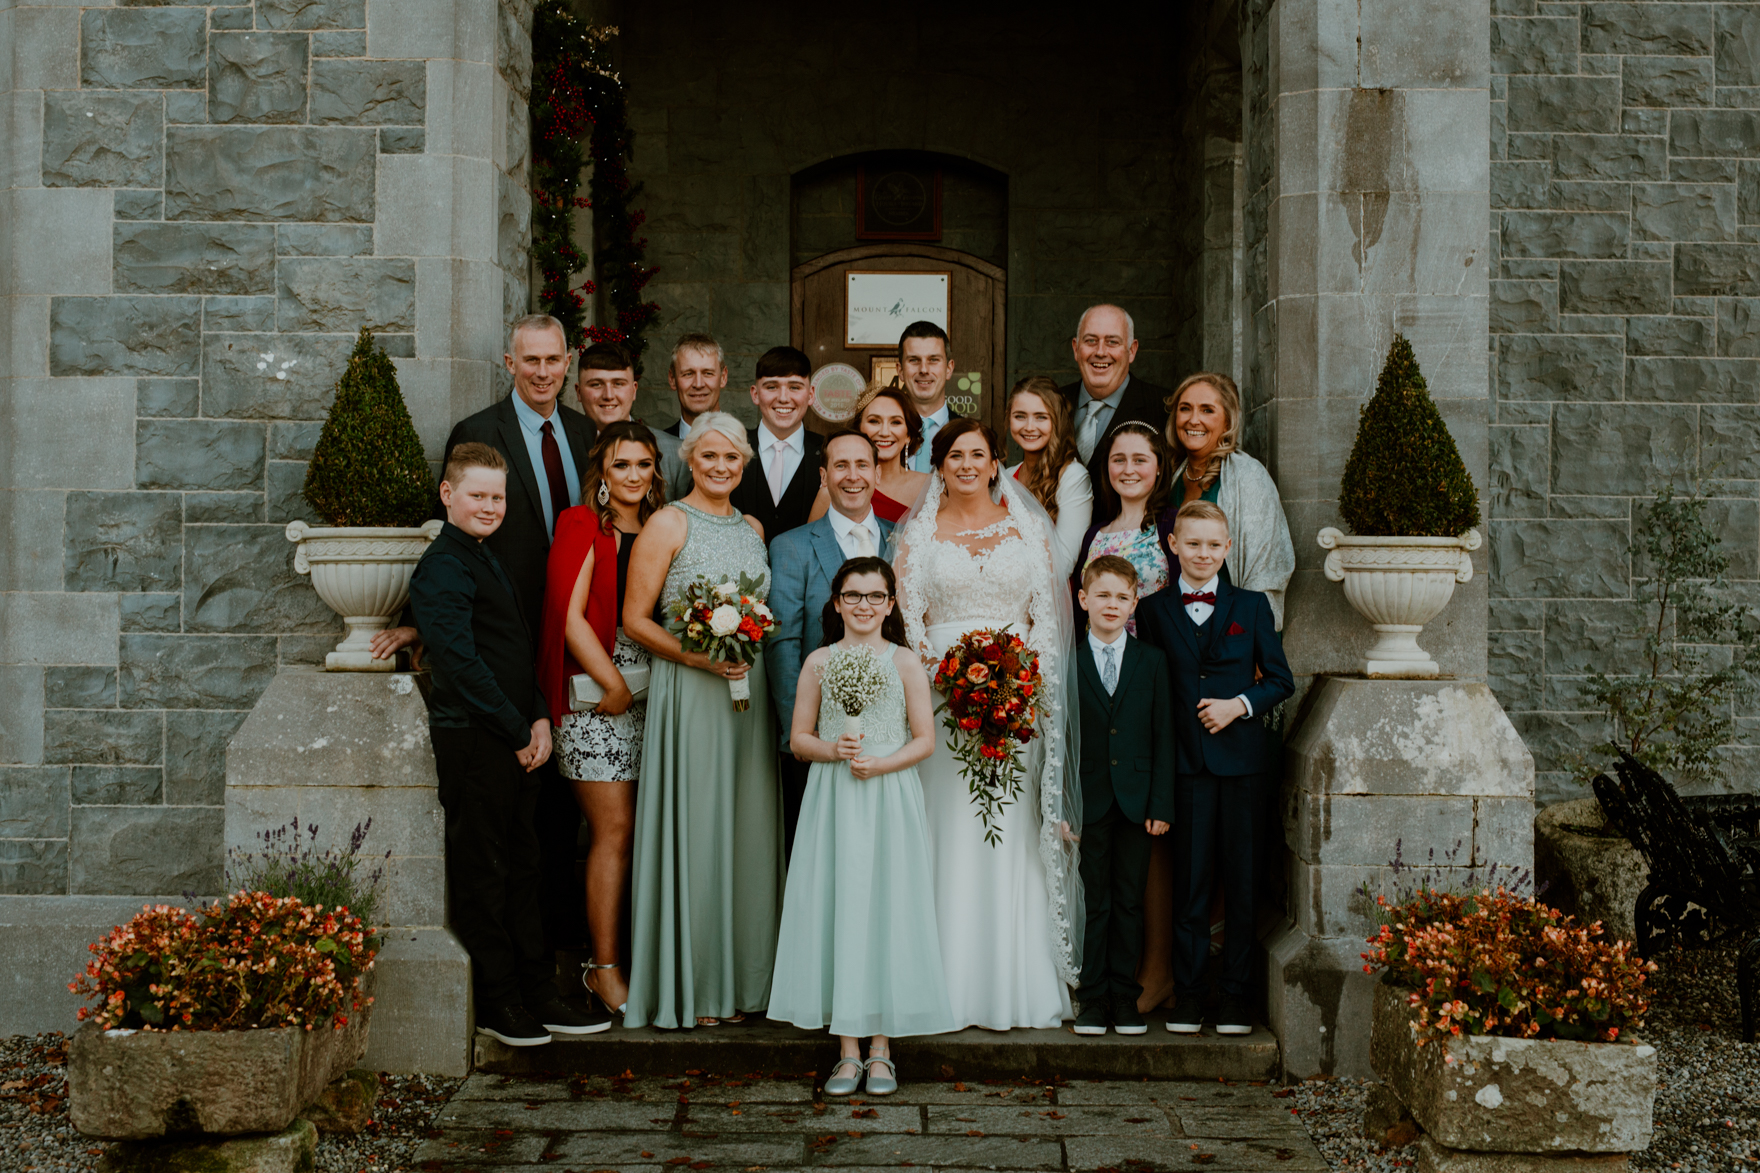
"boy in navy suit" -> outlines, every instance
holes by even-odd
[[[1148,1026],[1136,1003],[1142,991],[1136,979],[1144,939],[1144,894],[1150,855],[1150,837],[1167,833],[1174,806],[1174,744],[1166,714],[1172,701],[1167,662],[1162,652],[1131,637],[1124,628],[1137,606],[1138,573],[1128,560],[1110,555],[1094,559],[1083,571],[1079,599],[1088,616],[1088,632],[1077,640],[1083,823],[1079,866],[1085,894],[1086,928],[1078,999],[1082,1005],[1073,1030],[1079,1035],[1105,1035],[1109,1024],[1124,1035],[1144,1035]]]
[[[1203,1016],[1201,981],[1209,952],[1213,872],[1220,877],[1227,899],[1218,1034],[1251,1034],[1253,1017],[1248,1002],[1254,923],[1255,779],[1275,766],[1277,750],[1263,720],[1276,705],[1293,694],[1293,680],[1264,594],[1234,588],[1220,573],[1230,546],[1227,517],[1216,504],[1199,500],[1180,507],[1169,546],[1178,566],[1178,583],[1145,599],[1138,617],[1139,637],[1165,651],[1172,665],[1172,713],[1177,749],[1174,831],[1174,964],[1177,1004],[1166,1028],[1174,1033],[1198,1034]]]

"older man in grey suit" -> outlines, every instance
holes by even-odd
[[[779,534],[770,547],[771,582],[768,603],[779,623],[765,650],[769,684],[781,731],[786,851],[791,851],[810,764],[791,755],[788,742],[799,678],[805,658],[822,643],[822,612],[830,597],[831,580],[845,560],[871,554],[892,560],[893,525],[873,512],[871,501],[877,481],[878,455],[871,440],[859,431],[843,430],[829,437],[820,451],[820,479],[831,505],[824,517]]]
[[[630,419],[637,390],[633,358],[625,348],[613,343],[598,343],[583,351],[580,358],[576,389],[583,410],[594,426],[594,433],[614,422]],[[690,492],[694,482],[688,468],[679,456],[680,438],[663,429],[652,428],[659,450],[661,474],[669,500],[677,500]]]

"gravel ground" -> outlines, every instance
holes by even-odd
[[[0,1036],[0,1172],[14,1173],[92,1173],[107,1146],[75,1133],[67,1117],[65,1073],[66,1037],[57,1033],[32,1036]],[[433,1117],[464,1081],[430,1076],[384,1076],[373,1122],[359,1136],[321,1134],[317,1150],[317,1173],[385,1173],[415,1169],[414,1150],[428,1134]]]

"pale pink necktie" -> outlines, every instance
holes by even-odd
[[[772,445],[771,452],[772,461],[769,473],[769,483],[774,503],[779,506],[784,492],[783,472],[784,466],[784,444],[777,443]]]

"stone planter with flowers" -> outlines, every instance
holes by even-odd
[[[435,498],[430,470],[400,390],[391,358],[362,330],[309,463],[303,494],[329,525],[319,526],[296,520],[287,526],[286,537],[297,545],[295,570],[310,574],[317,594],[347,623],[348,635],[326,658],[326,669],[334,671],[392,671],[394,659],[375,659],[369,650],[374,635],[389,626],[406,604],[413,570],[442,524],[429,518]]]
[[[1358,433],[1341,481],[1338,509],[1353,535],[1329,526],[1318,532],[1318,544],[1328,551],[1323,567],[1329,580],[1342,583],[1347,600],[1372,626],[1378,637],[1362,661],[1365,675],[1381,677],[1419,678],[1439,676],[1440,666],[1416,641],[1424,626],[1447,606],[1456,584],[1469,582],[1473,574],[1470,553],[1480,547],[1478,495],[1453,439],[1429,393],[1408,340],[1395,335],[1374,396],[1362,409]]]
[[[1656,1051],[1636,1036],[1647,1008],[1645,981],[1655,967],[1634,957],[1630,942],[1608,942],[1597,925],[1586,927],[1538,902],[1501,889],[1459,894],[1424,888],[1400,905],[1381,904],[1384,923],[1363,958],[1385,972],[1374,996],[1371,1043],[1372,1068],[1422,1131],[1419,1168],[1440,1173],[1491,1173],[1502,1170],[1625,1169],[1627,1154],[1649,1146],[1656,1081]]]

